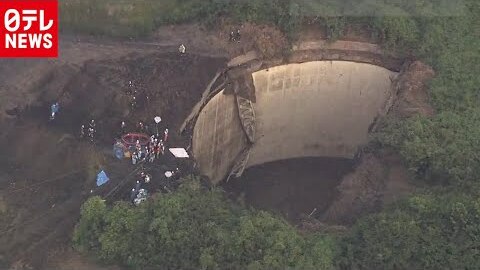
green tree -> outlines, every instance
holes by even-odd
[[[80,251],[90,251],[106,262],[118,262],[135,269],[281,269],[290,268],[313,269],[331,269],[335,252],[335,238],[319,235],[303,237],[295,229],[283,220],[263,211],[250,210],[237,206],[226,200],[218,189],[208,190],[201,187],[197,180],[189,180],[174,193],[157,195],[148,202],[136,207],[124,202],[118,202],[112,208],[108,207],[97,197],[89,199],[82,209],[97,209],[93,218],[90,212],[82,211],[82,216],[73,237]],[[100,224],[93,235],[85,234],[86,229],[96,226]]]
[[[75,246],[79,249],[83,251],[89,250],[94,251],[99,250],[100,246],[98,240],[100,235],[103,231],[105,225],[104,218],[107,212],[107,207],[104,200],[97,196],[95,196],[86,201],[82,206],[81,211],[81,219],[76,226],[74,235],[73,240]]]
[[[478,243],[480,236],[480,200],[462,195],[437,195],[427,194],[413,196],[400,205],[376,215],[365,218],[356,224],[343,242],[339,259],[343,267],[357,269],[478,269],[480,265],[480,247]]]

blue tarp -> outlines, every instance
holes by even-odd
[[[104,184],[108,181],[109,181],[109,179],[105,172],[102,170],[97,176],[97,186],[100,186]]]

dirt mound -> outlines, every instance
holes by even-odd
[[[361,216],[381,210],[383,206],[412,192],[413,188],[409,181],[409,176],[407,170],[403,165],[398,155],[393,153],[385,152],[381,152],[374,154],[366,154],[362,157],[354,171],[346,176],[341,182],[337,189],[339,194],[338,198],[331,205],[320,218],[321,221],[331,224],[351,224]]]
[[[415,61],[406,67],[399,78],[398,84],[399,90],[397,100],[393,109],[393,114],[399,117],[410,117],[415,114],[419,114],[427,116],[431,116],[434,114],[434,110],[430,103],[430,99],[428,93],[428,87],[427,83],[435,76],[433,69],[429,66],[419,61]]]

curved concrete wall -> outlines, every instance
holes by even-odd
[[[237,157],[247,145],[247,138],[242,128],[236,105],[235,95],[225,95],[222,91],[211,99],[205,107],[201,110],[194,127],[192,142],[193,153],[197,164],[202,174],[207,176],[215,183],[221,181],[229,172]]]
[[[368,128],[382,108],[391,90],[391,77],[396,74],[382,67],[368,64],[338,61],[318,61],[305,63],[280,66],[253,73],[256,99],[254,106],[256,115],[257,141],[250,154],[248,166],[265,163],[271,161],[298,157],[323,156],[353,158],[359,146],[367,142],[368,136]]]
[[[316,61],[304,63],[279,66],[252,73],[255,89],[256,102],[254,106],[256,117],[256,141],[251,150],[247,167],[271,161],[291,158],[315,156],[325,156],[351,158],[355,155],[357,148],[368,142],[368,129],[385,104],[392,91],[391,83],[396,73],[375,65],[341,61]],[[226,95],[222,92],[213,98],[202,110],[194,127],[193,151],[201,172],[210,177],[213,183],[218,183],[226,176],[241,151],[247,146],[246,137],[241,126],[234,95]]]

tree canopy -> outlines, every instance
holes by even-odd
[[[102,261],[120,263],[136,269],[282,269],[288,268],[311,269],[332,269],[335,252],[333,238],[317,234],[307,237],[302,236],[291,226],[281,219],[263,211],[250,210],[234,205],[226,200],[219,190],[205,190],[195,179],[183,185],[176,192],[169,194],[162,194],[137,207],[125,202],[119,202],[109,208],[100,197],[93,197],[86,201],[81,210],[81,217],[74,234],[74,244],[81,251],[95,253]]]
[[[343,267],[350,269],[478,269],[480,265],[480,247],[478,243],[480,236],[480,200],[461,195],[445,194],[441,195],[425,194],[413,196],[400,204],[379,214],[363,219],[354,226],[348,236],[343,240],[339,259]]]
[[[61,9],[64,30],[114,36],[147,35],[162,24],[196,21],[211,23],[220,17],[227,16],[239,22],[249,21],[276,25],[291,38],[303,21],[318,16],[321,26],[327,27],[329,38],[342,38],[345,29],[352,25],[360,25],[369,30],[386,50],[408,58],[422,59],[434,67],[437,76],[430,82],[429,93],[437,114],[428,118],[419,116],[406,120],[389,122],[378,137],[383,146],[396,147],[417,175],[418,181],[445,185],[441,192],[436,189],[412,196],[403,202],[391,206],[380,213],[361,219],[344,238],[316,234],[303,236],[282,220],[265,212],[245,209],[226,201],[219,190],[203,190],[195,180],[183,186],[175,193],[157,196],[140,207],[134,207],[122,201],[108,207],[99,197],[92,197],[84,204],[80,221],[75,230],[74,241],[77,248],[86,252],[93,252],[106,262],[120,262],[133,268],[190,269],[330,269],[336,267],[344,269],[479,269],[480,205],[478,187],[480,162],[479,154],[480,120],[480,2],[475,0],[458,1],[466,5],[460,14],[438,13],[434,6],[440,1],[385,1],[392,4],[381,7],[382,15],[349,16],[345,14],[335,14],[335,7],[327,6],[325,2],[339,2],[351,4],[347,1],[259,0],[252,1],[196,0],[149,1],[135,0],[131,8],[119,8],[109,16],[109,10],[115,10],[115,1],[80,0],[63,2]],[[363,12],[367,12],[379,1],[362,1]]]

